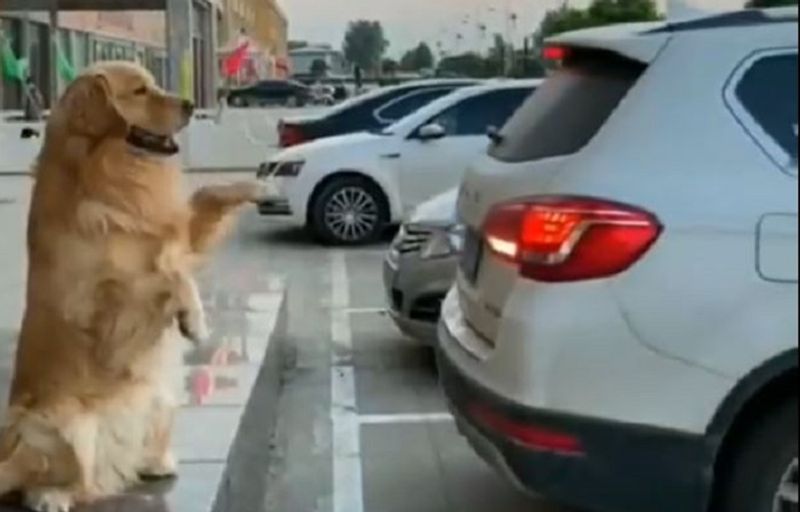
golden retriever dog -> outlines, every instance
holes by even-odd
[[[130,63],[104,63],[91,68],[70,86],[52,113],[37,166],[29,219],[28,240],[29,265],[25,315],[22,324],[8,412],[0,433],[0,495],[20,491],[28,507],[41,512],[66,512],[76,505],[119,493],[146,476],[170,476],[176,472],[176,462],[169,448],[175,406],[168,383],[179,332],[196,341],[206,335],[204,313],[192,272],[221,238],[239,206],[259,199],[260,189],[251,182],[201,188],[187,201],[182,194],[181,168],[174,156],[180,151],[173,137],[191,121],[193,105],[163,92],[147,72]]]

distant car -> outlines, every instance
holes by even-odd
[[[260,168],[259,178],[270,182],[277,195],[259,206],[263,215],[289,215],[296,224],[307,227],[321,242],[329,244],[358,245],[376,240],[388,225],[397,224],[409,210],[424,201],[457,185],[470,162],[484,151],[489,142],[486,135],[491,127],[501,126],[537,87],[540,81],[507,81],[461,89],[432,103],[385,129],[324,139],[283,150]]]
[[[467,226],[455,289],[444,300],[438,347],[441,382],[461,430],[483,458],[519,487],[579,509],[601,512],[798,512],[798,10],[785,10],[749,10],[680,21],[625,25],[568,33],[548,41],[545,55],[564,63],[507,124],[488,154],[479,158],[465,176],[459,196],[458,216]]]
[[[237,107],[274,106],[274,105],[294,107],[301,107],[310,102],[313,96],[311,88],[299,82],[284,80],[266,80],[247,87],[231,90],[226,97],[230,106]]]
[[[375,90],[348,100],[327,111],[307,117],[295,117],[282,120],[278,125],[280,146],[285,148],[323,138],[359,132],[380,130],[396,122],[431,102],[460,88],[477,84],[476,80],[428,80]]]
[[[436,338],[436,328],[439,320],[443,301],[454,282],[463,241],[462,227],[456,219],[457,188],[451,190],[420,205],[401,227],[387,254],[384,264],[384,282],[390,315],[403,333],[422,342],[432,345]]]

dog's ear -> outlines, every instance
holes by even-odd
[[[123,135],[127,130],[127,124],[115,106],[108,80],[100,74],[92,74],[79,77],[70,85],[60,101],[59,107],[65,117],[71,132],[80,135],[93,138],[100,138],[118,133]]]

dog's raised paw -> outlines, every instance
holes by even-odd
[[[73,494],[67,491],[55,490],[51,489],[49,490],[29,491],[25,497],[25,503],[27,507],[36,512],[69,512],[73,509],[74,503]]]
[[[178,313],[178,323],[181,334],[187,339],[199,345],[206,341],[210,336],[210,329],[207,322],[205,314],[202,310],[189,310]]]

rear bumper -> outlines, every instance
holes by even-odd
[[[465,375],[448,357],[446,351],[438,350],[441,381],[462,433],[466,436],[479,455],[524,490],[542,495],[568,505],[600,512],[706,512],[712,479],[713,447],[704,437],[657,429],[565,415],[523,407],[485,389]],[[478,411],[488,411],[502,423],[516,426],[530,426],[550,435],[578,440],[581,448],[578,454],[528,447],[509,434],[500,432],[497,423],[489,424]],[[452,334],[442,325],[439,332],[440,343],[447,343]]]

